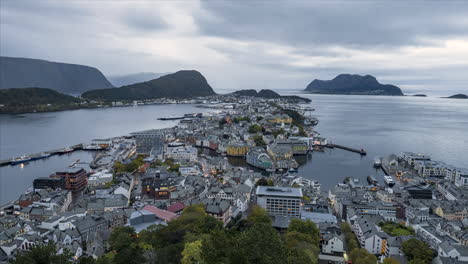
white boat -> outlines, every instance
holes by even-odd
[[[84,145],[83,148],[83,150],[102,150],[102,147],[98,145],[90,144],[86,145]]]
[[[69,147],[67,147],[57,152],[60,154],[64,154],[69,153],[74,151],[74,149]]]
[[[11,164],[14,165],[23,163],[27,162],[31,160],[31,157],[26,155],[25,155],[18,157],[11,160]]]
[[[390,187],[393,187],[395,184],[395,182],[391,176],[387,175],[385,175],[384,178],[385,183]]]
[[[374,160],[374,166],[376,167],[380,167],[381,165],[381,157],[375,157]]]

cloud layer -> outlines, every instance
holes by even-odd
[[[373,74],[382,82],[401,86],[405,91],[443,94],[457,92],[468,92],[468,2],[458,1],[291,1],[111,1],[24,1],[6,0],[0,2],[0,54],[6,56],[28,57],[95,66],[108,75],[142,72],[169,72],[184,69],[196,69],[202,72],[216,90],[249,88],[260,89],[301,89],[314,79],[327,79],[341,73]]]

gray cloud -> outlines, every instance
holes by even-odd
[[[203,1],[204,7],[217,16],[218,20],[214,22],[199,16],[198,20],[204,33],[209,35],[256,40],[260,39],[305,47],[309,46],[313,48],[316,44],[341,45],[355,47],[376,48],[380,47],[385,48],[404,45],[423,44],[426,37],[455,36],[462,34],[466,35],[468,23],[465,19],[468,15],[468,2],[458,1],[447,1],[442,3],[435,1],[338,1],[300,1],[296,2],[274,1],[258,1],[247,4],[242,1]]]
[[[278,89],[303,89],[313,79],[328,79],[342,73],[373,74],[380,82],[395,84],[409,91],[449,91],[468,92],[468,2],[458,1],[275,1],[185,1],[59,1],[51,0],[28,1],[2,0],[0,4],[0,55],[28,57],[95,66],[110,76],[138,72],[172,72],[182,69],[197,69],[203,73],[215,89],[265,88]]]

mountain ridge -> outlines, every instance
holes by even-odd
[[[80,94],[88,90],[103,88],[112,88],[113,86],[99,69],[90,66],[51,61],[39,59],[14,57],[0,56],[0,89],[38,87],[52,89],[59,92],[70,94]]]
[[[162,98],[188,98],[200,96],[208,96],[216,94],[203,75],[199,72],[195,70],[183,70],[170,74],[148,81],[124,86],[118,88],[100,89],[90,91],[83,93],[82,97],[85,98],[97,100],[113,101],[130,100],[144,100]]]

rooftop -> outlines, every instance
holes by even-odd
[[[273,196],[292,197],[301,198],[303,197],[302,190],[301,188],[280,187],[264,186],[258,186],[256,192],[258,196]]]

